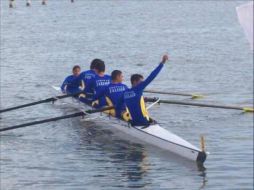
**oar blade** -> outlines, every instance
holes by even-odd
[[[195,99],[200,99],[206,97],[204,95],[198,94],[194,94],[190,95],[193,96],[190,98]]]
[[[250,107],[244,107],[243,110],[245,112],[254,112],[254,109]]]
[[[57,91],[61,91],[61,88],[57,86],[50,86]]]

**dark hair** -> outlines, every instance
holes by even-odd
[[[123,73],[119,70],[114,70],[111,74],[111,78],[112,80],[116,80],[117,76],[121,75]]]
[[[91,62],[95,62],[94,65],[95,65],[95,69],[99,72],[105,72],[105,66],[104,61],[103,61],[99,59],[95,59]]]
[[[137,82],[141,80],[142,78],[143,80],[143,76],[139,74],[134,74],[132,75],[130,81],[131,79],[131,84],[134,84],[132,83]]]
[[[73,71],[77,69],[81,69],[79,65],[75,65],[72,70]]]
[[[91,70],[96,68],[96,65],[99,59],[95,59],[91,62],[90,67]]]

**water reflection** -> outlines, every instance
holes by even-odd
[[[149,169],[149,164],[147,160],[147,155],[142,145],[136,144],[130,144],[129,146],[122,148],[124,147],[119,147],[119,153],[115,154],[112,154],[111,159],[112,157],[112,160],[115,164],[117,170],[121,171],[121,176],[125,179],[126,179],[128,183],[127,187],[137,188],[144,187],[148,184],[143,181],[143,177],[145,176]],[[127,166],[128,167],[123,167],[123,165]]]
[[[113,186],[116,187],[143,188],[152,184],[152,179],[149,175],[149,171],[155,169],[152,167],[160,167],[162,166],[169,167],[169,172],[176,167],[183,168],[182,172],[185,172],[186,167],[193,175],[200,177],[200,189],[204,189],[206,185],[207,180],[206,175],[206,169],[203,164],[199,164],[185,159],[178,156],[156,148],[152,146],[145,146],[141,143],[137,143],[127,139],[129,138],[122,134],[125,138],[119,137],[119,134],[115,134],[115,131],[110,130],[106,129],[102,126],[95,126],[95,123],[91,122],[85,122],[75,126],[80,137],[80,146],[87,149],[87,145],[92,146],[92,149],[99,149],[103,158],[113,164],[112,168],[113,167],[117,174],[112,175],[113,180],[117,180],[117,176],[121,175],[120,180],[125,183],[116,183],[118,184]],[[154,157],[160,161],[155,163],[151,161]],[[159,169],[156,177],[160,176],[160,171]],[[93,177],[101,177],[104,175],[96,175]],[[105,171],[109,170],[105,166]]]
[[[85,122],[86,127],[85,128],[78,130],[80,136],[80,142],[81,140],[80,146],[86,147],[88,144],[94,146],[102,152],[104,157],[105,155],[105,160],[109,160],[113,164],[114,170],[116,170],[121,177],[121,179],[125,182],[128,187],[136,188],[145,187],[148,183],[144,182],[143,179],[145,175],[149,169],[149,164],[147,160],[147,154],[143,146],[139,144],[118,139],[112,131],[103,129],[102,127],[95,127],[93,122]],[[115,187],[125,187],[119,184]],[[97,177],[102,177],[100,176],[94,176]]]
[[[206,173],[206,169],[203,164],[197,163],[197,165],[198,171],[201,173],[197,174],[201,177],[202,181],[202,183],[199,189],[201,189],[199,190],[205,189],[207,181],[208,181],[207,178]]]

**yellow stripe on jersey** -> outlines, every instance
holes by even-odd
[[[127,107],[126,108],[126,112],[125,110],[122,114],[122,118],[126,121],[129,122],[132,118],[131,119],[131,115]]]
[[[149,118],[148,111],[147,111],[144,99],[143,95],[140,100],[140,106],[141,108],[142,114],[149,122]]]
[[[108,106],[114,106],[112,102],[109,97],[106,96],[106,101]],[[112,110],[108,110],[108,113],[113,116],[115,117],[116,115],[115,109],[110,109]]]

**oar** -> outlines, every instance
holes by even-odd
[[[0,132],[11,130],[19,128],[22,128],[30,126],[35,125],[41,124],[54,121],[76,117],[83,116],[90,114],[101,112],[115,108],[112,106],[109,107],[101,108],[102,109],[89,110],[82,112],[78,112],[71,114],[68,115],[55,117],[47,119],[41,120],[36,121],[22,124],[16,125],[13,126],[0,129]]]
[[[205,95],[198,94],[192,93],[194,94],[186,93],[170,92],[159,91],[155,90],[145,90],[144,92],[156,94],[160,94],[171,95],[175,95],[184,96],[191,97],[193,99],[203,98],[204,96]]]
[[[238,106],[224,105],[209,104],[201,103],[193,103],[181,101],[169,100],[159,100],[158,103],[174,104],[183,105],[195,106],[202,107],[220,108],[224,109],[228,109],[241,110],[245,112],[254,112],[253,107],[242,107]],[[155,102],[159,99],[155,98],[145,98],[145,101],[148,102]]]
[[[60,99],[76,96],[81,94],[82,93],[84,92],[79,92],[77,93],[64,95],[60,95],[58,96],[52,97],[45,99],[37,101],[30,103],[25,104],[17,106],[4,109],[0,110],[0,114],[1,113],[14,110],[22,108],[31,106],[35,105],[49,102],[53,102],[59,99]]]

